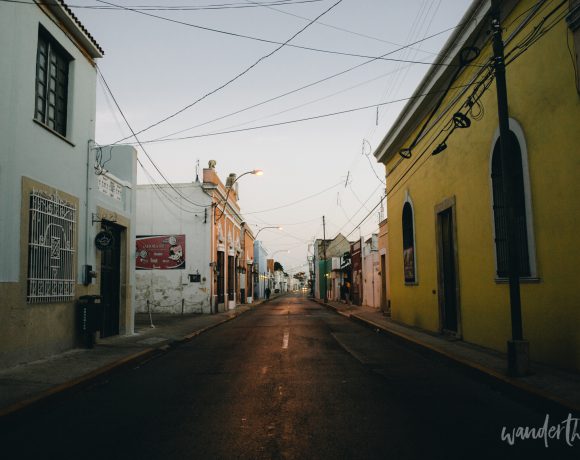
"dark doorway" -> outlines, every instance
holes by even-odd
[[[456,249],[455,228],[454,222],[453,207],[448,207],[437,214],[439,242],[438,240],[439,258],[439,298],[441,314],[441,326],[443,331],[455,334],[459,333],[458,290]]]
[[[224,274],[225,270],[224,261],[224,252],[218,250],[217,257],[217,300],[219,305],[225,302],[224,293]]]
[[[387,274],[386,255],[382,254],[380,259],[381,275],[381,309],[384,313],[388,311],[387,298],[387,287],[386,278]]]
[[[236,287],[235,284],[235,256],[228,256],[228,301],[235,301],[235,291]]]
[[[121,272],[120,261],[122,228],[112,224],[108,224],[104,227],[110,231],[113,237],[113,243],[110,248],[101,252],[101,288],[100,292],[102,299],[102,303],[103,313],[100,337],[106,337],[119,334],[120,310],[120,276]]]

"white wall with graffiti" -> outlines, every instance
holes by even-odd
[[[136,294],[135,299],[136,311],[142,313],[164,313],[169,314],[210,313],[211,279],[210,275],[211,199],[202,189],[200,181],[186,184],[158,185],[138,185],[137,190],[137,210],[135,260]]]

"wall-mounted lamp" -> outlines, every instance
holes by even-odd
[[[469,128],[471,124],[471,120],[464,114],[460,112],[456,112],[452,117],[455,129],[456,128],[463,129],[465,128]]]
[[[409,148],[404,148],[399,151],[399,155],[404,158],[406,159],[410,159],[412,155],[412,150]]]

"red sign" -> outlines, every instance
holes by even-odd
[[[136,236],[136,270],[148,270],[157,269],[161,270],[176,269],[185,269],[185,235],[156,235],[152,236]]]

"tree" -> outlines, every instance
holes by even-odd
[[[294,273],[293,278],[294,278],[298,280],[303,283],[306,279],[306,275],[305,272],[299,272],[295,274]]]
[[[276,261],[274,264],[274,271],[284,271],[284,269],[282,265],[278,262]]]

